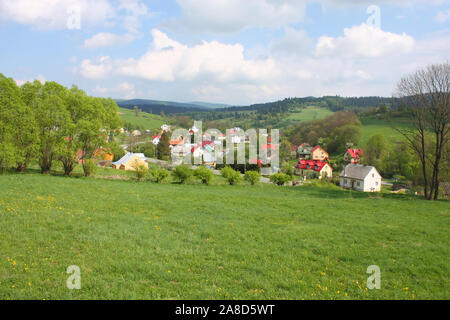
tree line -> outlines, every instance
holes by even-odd
[[[114,100],[87,96],[85,92],[75,86],[67,88],[55,82],[47,82],[43,85],[40,81],[29,82],[19,87],[13,79],[0,74],[0,169],[13,168],[20,172],[24,171],[34,160],[38,163],[42,173],[49,173],[55,161],[60,161],[64,169],[65,176],[70,174],[81,159],[85,176],[90,175],[94,164],[92,160],[95,151],[101,147],[118,148],[111,138],[116,129],[120,127],[121,121],[118,115],[118,107]]]

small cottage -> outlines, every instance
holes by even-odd
[[[135,171],[138,166],[144,166],[148,169],[148,163],[146,162],[146,158],[144,154],[142,153],[127,153],[126,155],[116,162],[112,162],[112,167],[115,169],[134,171]]]
[[[353,163],[353,164],[362,162],[361,161],[361,157],[364,155],[362,150],[360,149],[348,149],[346,153],[344,155],[344,161],[347,163]]]
[[[358,191],[367,192],[377,192],[381,191],[382,178],[376,168],[372,166],[367,166],[359,164],[350,164],[345,166],[343,170],[340,175],[340,186],[347,189],[353,189]]]
[[[311,159],[314,160],[324,161],[329,159],[329,154],[320,146],[315,146],[315,147],[311,149]]]
[[[314,175],[317,175],[319,179],[323,178],[327,178],[331,179],[333,174],[333,169],[328,163],[320,161],[308,160],[300,160],[296,167],[295,174],[301,176],[306,176],[310,177]]]

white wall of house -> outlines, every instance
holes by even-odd
[[[358,191],[367,192],[377,192],[381,191],[382,177],[374,167],[364,178],[363,180],[349,177],[340,177],[340,186],[344,188],[350,188]]]
[[[375,168],[373,168],[365,178],[364,183],[364,187],[363,191],[366,192],[377,192],[381,191],[381,176]]]

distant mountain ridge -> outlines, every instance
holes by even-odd
[[[327,108],[333,111],[348,109],[352,109],[374,107],[379,107],[382,105],[391,105],[397,100],[394,98],[373,96],[371,97],[345,97],[335,96],[313,97],[289,98],[272,102],[255,104],[244,106],[233,106],[221,103],[199,102],[190,102],[186,103],[145,99],[134,99],[128,100],[116,99],[117,104],[121,107],[125,108],[132,109],[136,106],[143,111],[149,113],[158,114],[162,112],[166,114],[171,114],[191,112],[220,111],[245,111],[272,112],[276,110],[280,110],[287,109],[293,106],[310,105],[308,104]]]

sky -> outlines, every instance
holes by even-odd
[[[41,82],[56,81],[66,86],[77,85],[90,95],[123,99],[138,98],[186,102],[199,101],[242,105],[272,101],[292,97],[333,95],[348,96],[392,96],[401,77],[429,64],[450,61],[450,0],[244,0],[0,0],[0,73],[15,79],[19,85],[38,78]]]

